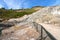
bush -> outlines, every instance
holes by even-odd
[[[4,9],[0,9],[0,18],[4,19],[8,19],[13,18],[22,17],[22,16],[31,14],[36,11],[32,9],[24,9],[24,12],[23,10],[20,12],[16,12],[21,10],[10,10],[12,9],[8,10]]]

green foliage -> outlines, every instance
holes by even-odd
[[[25,9],[23,10],[21,9],[21,10],[13,10],[13,9],[6,10],[6,9],[2,8],[0,9],[0,18],[4,19],[17,18],[17,17],[21,17],[25,15],[28,15],[31,14],[36,11],[36,10],[33,9]],[[20,11],[19,13],[18,11]],[[22,10],[22,11],[21,10]]]

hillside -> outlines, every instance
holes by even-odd
[[[52,7],[45,7],[42,9],[30,15],[28,21],[34,21],[38,23],[38,22],[43,23],[55,24],[58,25],[59,24],[60,26],[60,21],[59,23],[60,19],[60,6],[54,6]],[[33,18],[33,16],[34,16],[34,17]]]
[[[8,27],[6,29],[2,30],[2,33],[0,38],[1,40],[40,40],[41,38],[40,36],[41,36],[41,28],[43,24],[46,24],[46,25],[44,25],[47,30],[53,33],[53,34],[55,34],[55,31],[60,32],[58,30],[60,30],[60,29],[58,29],[58,28],[60,28],[59,26],[60,26],[60,13],[59,14],[60,6],[53,6],[53,7],[45,7],[41,9],[32,13],[32,14],[26,15],[24,14],[24,16],[18,18],[12,18],[7,20],[8,20],[1,23],[4,23],[7,24],[8,23],[8,24],[13,24],[13,26],[10,27]],[[54,28],[54,29],[52,29],[51,31],[50,30],[49,28]],[[42,25],[38,25],[40,23],[43,23]],[[57,34],[59,35],[60,33],[59,34],[58,33],[56,33]],[[49,27],[48,25],[50,25]],[[55,35],[56,37],[57,35]],[[48,37],[47,40],[48,40]],[[16,11],[15,12],[16,12]],[[19,12],[20,12],[20,11]],[[5,27],[5,26],[4,26]],[[56,28],[57,28],[57,29]],[[56,30],[55,29],[56,29]],[[53,30],[53,31],[52,31]],[[59,37],[60,37],[60,36]]]
[[[0,11],[0,18],[5,19],[15,18],[22,17],[22,16],[32,14],[34,12],[35,12],[41,8],[43,7],[39,7],[40,8],[36,10],[34,9],[39,8],[37,7],[35,8],[34,7],[32,8],[22,10],[24,9],[18,9],[12,10],[14,9],[9,9],[1,8]]]
[[[21,12],[16,13],[17,10],[14,11],[15,13],[13,14],[11,13],[11,15],[10,15],[11,17],[7,17],[7,18],[12,18],[8,20],[8,22],[13,22],[15,24],[15,21],[17,22],[23,21],[24,22],[24,21],[28,21],[29,23],[30,21],[33,22],[33,21],[38,23],[48,23],[48,24],[60,25],[60,22],[59,21],[60,21],[60,13],[59,12],[60,11],[60,6],[53,6],[53,7],[45,7],[39,10],[34,12],[31,12],[31,11],[33,11],[32,9],[29,10],[29,9],[25,9],[22,13]],[[30,15],[27,15],[27,14],[30,14]],[[18,11],[20,11],[19,9]],[[26,12],[25,14],[24,12]],[[21,16],[23,16],[22,18]],[[30,10],[32,10],[30,11]],[[18,15],[16,16],[16,15]],[[26,15],[24,16],[24,15]],[[14,21],[14,20],[16,20]],[[35,8],[35,7],[34,7]],[[30,12],[31,12],[31,13]],[[13,16],[14,15],[14,16]],[[18,17],[18,18],[17,18]]]

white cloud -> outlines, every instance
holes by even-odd
[[[11,8],[16,9],[22,8],[22,4],[24,1],[24,7],[28,7],[28,3],[24,0],[4,0],[6,3],[9,9]]]
[[[4,0],[6,3],[8,7],[9,8],[18,9],[19,8],[19,4],[16,3],[15,0]]]
[[[2,6],[6,8],[6,7],[10,9],[10,8],[17,9],[22,8],[22,3],[24,3],[23,7],[26,8],[36,5],[40,5],[38,1],[39,0],[37,0],[38,4],[32,3],[35,2],[37,1],[35,0],[36,1],[32,0],[0,0],[0,7],[2,7]],[[51,4],[46,6],[49,6],[60,5],[60,0],[54,0],[55,1]],[[34,2],[32,2],[32,1],[33,1]],[[41,2],[42,2],[42,1],[41,0]]]

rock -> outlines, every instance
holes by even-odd
[[[0,22],[2,22],[4,20],[0,18]]]
[[[24,15],[23,17],[19,18],[17,18],[9,19],[7,22],[16,24],[21,22],[25,20],[27,17],[28,19],[28,15]]]
[[[54,7],[45,7],[45,8],[40,9],[39,11],[33,13],[34,13],[27,16],[26,14],[26,15],[20,18],[16,18],[16,19],[10,19],[7,21],[7,23],[15,24],[15,26],[11,27],[9,29],[6,29],[2,31],[2,36],[0,37],[1,40],[35,40],[39,38],[40,34],[39,32],[41,32],[41,29],[40,29],[41,27],[40,27],[41,25],[38,25],[38,23],[41,23],[42,22],[42,23],[52,23],[52,18],[54,22],[59,22],[60,23],[59,21],[54,21],[55,20],[55,18],[57,18],[60,17],[60,16],[57,17],[57,16],[55,16],[58,13],[60,15],[59,9],[60,10],[60,6],[54,6]],[[35,22],[37,22],[35,23]],[[60,18],[59,19],[60,19]],[[57,19],[56,19],[57,20]],[[37,23],[37,24],[36,24]],[[38,26],[37,25],[38,25]]]
[[[45,7],[36,12],[35,12],[29,16],[30,17],[26,20],[29,22],[29,21],[32,22],[43,23],[52,24],[50,22],[52,19],[60,20],[60,6],[55,6],[51,7]],[[57,18],[58,18],[59,19],[57,19]],[[58,20],[58,22],[59,22],[59,21]]]
[[[36,30],[36,29],[29,27],[31,26],[24,25],[20,27],[12,27],[8,29],[6,29],[2,31],[3,35],[2,37],[1,35],[1,40],[36,40],[39,36],[39,34]],[[6,37],[5,38],[5,36],[6,36]]]

